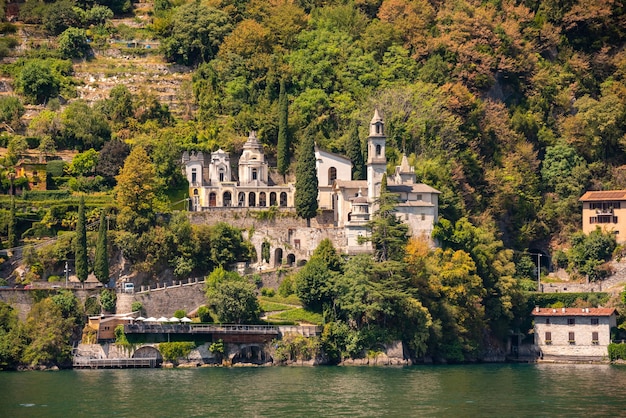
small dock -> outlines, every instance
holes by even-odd
[[[123,358],[101,359],[95,359],[75,357],[73,361],[73,368],[90,369],[106,369],[129,368],[154,368],[158,366],[157,358]]]

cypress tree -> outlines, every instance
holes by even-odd
[[[75,253],[75,268],[77,276],[80,282],[84,283],[88,275],[88,262],[87,247],[85,209],[85,205],[84,196],[81,195],[78,212],[78,218],[76,228]]]
[[[359,136],[357,123],[353,123],[351,129],[350,134],[346,148],[347,156],[352,162],[352,179],[357,180],[365,180],[366,172],[365,164],[361,142]]]
[[[383,173],[379,198],[377,200],[378,207],[368,225],[371,230],[371,237],[369,238],[374,246],[375,254],[378,261],[386,261],[390,260],[401,261],[404,257],[405,246],[408,240],[408,226],[395,216],[396,209],[395,209],[398,199],[396,195],[388,191],[387,186],[387,176]]]
[[[318,205],[317,196],[318,198],[318,183],[313,136],[307,133],[300,144],[296,169],[296,180],[295,205],[298,216],[307,220],[307,226],[310,226],[310,219],[316,216]]]
[[[285,89],[285,83],[284,79],[280,79],[279,104],[279,122],[277,148],[277,167],[278,171],[284,178],[289,166],[289,149],[288,126],[288,101]]]
[[[104,209],[101,214],[95,255],[94,272],[95,275],[100,282],[104,284],[108,283],[109,279],[109,266],[107,246],[108,246],[108,241],[106,221],[106,214]]]
[[[15,201],[14,196],[11,196],[10,209],[8,224],[8,242],[7,244],[8,248],[13,248],[17,247],[18,243],[16,231],[16,214]]]

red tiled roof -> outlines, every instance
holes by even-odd
[[[537,307],[532,311],[532,315],[537,316],[610,316],[617,313],[615,308],[541,308]]]
[[[626,190],[614,190],[612,191],[589,191],[584,194],[578,201],[591,201],[614,200],[626,200]]]

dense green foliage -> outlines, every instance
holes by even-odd
[[[102,211],[100,218],[97,241],[96,246],[94,266],[94,273],[96,277],[101,283],[106,284],[109,282],[109,267],[108,244],[108,222],[106,212]]]
[[[74,246],[75,264],[76,274],[80,282],[85,282],[88,276],[89,270],[88,262],[87,245],[86,225],[85,208],[85,203],[84,196],[81,196],[79,202],[78,217],[76,225],[76,234]]]
[[[318,205],[317,199],[318,195],[318,184],[313,136],[306,136],[300,145],[296,167],[296,181],[295,204],[297,215],[307,220],[308,225],[311,218],[316,216]]]
[[[185,359],[196,346],[194,342],[167,342],[165,343],[160,343],[158,347],[160,352],[165,360],[174,362],[180,359]]]
[[[183,149],[239,151],[245,131],[257,130],[270,160],[289,178],[289,167],[296,166],[298,215],[311,220],[317,210],[314,144],[352,159],[354,179],[364,177],[362,140],[373,108],[381,109],[386,123],[389,174],[405,152],[420,181],[439,189],[440,222],[434,232],[442,247],[436,251],[412,242],[406,247],[405,231],[393,212],[393,196],[383,193],[371,225],[377,262],[362,256],[345,262],[317,256],[293,279],[284,280],[280,294],[299,293],[308,309],[320,310],[328,321],[321,343],[337,360],[394,337],[406,340],[416,355],[433,355],[453,360],[472,358],[485,347],[485,333],[501,339],[516,325],[527,304],[519,286],[533,274],[531,258],[517,255],[539,248],[552,256],[553,263],[590,280],[601,280],[610,272],[604,264],[618,247],[607,233],[580,234],[580,195],[586,190],[626,189],[623,167],[626,161],[626,57],[624,53],[623,4],[618,1],[425,1],[421,0],[295,1],[156,1],[149,25],[134,29],[109,19],[133,11],[130,0],[90,2],[28,0],[20,5],[19,23],[3,25],[0,55],[15,57],[1,68],[3,76],[12,78],[17,96],[0,99],[0,145],[8,147],[2,162],[0,190],[23,193],[14,201],[0,199],[8,221],[0,224],[9,248],[33,237],[55,237],[49,246],[25,251],[29,280],[60,274],[64,260],[72,258],[71,234],[81,219],[75,192],[87,193],[86,222],[96,222],[102,206],[111,205],[111,251],[120,251],[136,270],[149,273],[149,280],[169,268],[178,279],[202,274],[252,257],[240,231],[229,225],[197,226],[174,214],[164,198],[186,188],[178,162]],[[61,57],[82,58],[93,48],[95,62],[112,39],[160,39],[163,59],[192,67],[193,76],[178,87],[183,114],[172,111],[146,86],[138,91],[119,85],[94,103],[74,99],[81,82],[73,72],[77,63]],[[29,180],[12,177],[20,160],[28,154],[36,161],[71,149],[81,151],[65,171],[63,162],[49,163],[47,183],[50,191],[28,191]],[[58,37],[58,43],[18,42],[21,22],[38,25],[47,33]],[[242,282],[223,280],[220,298],[245,299],[249,292]],[[25,119],[23,103],[47,105]],[[52,341],[54,354],[40,361],[66,356]],[[262,247],[261,259],[269,262],[269,242]],[[47,319],[65,329],[52,310]],[[299,150],[297,165],[288,157],[293,149]]]

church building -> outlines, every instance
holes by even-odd
[[[338,250],[351,254],[372,252],[371,244],[363,239],[369,235],[368,223],[377,206],[382,178],[387,170],[385,125],[377,109],[370,123],[367,141],[367,180],[352,180],[352,163],[348,158],[316,148],[315,153],[318,182],[318,209],[332,214],[334,221],[327,232],[335,236],[333,241]],[[239,159],[237,177],[232,173],[230,155],[221,149],[207,155],[201,152],[185,152],[182,159],[185,175],[189,183],[190,211],[210,211],[221,207],[238,208],[263,208],[272,206],[294,208],[295,184],[278,184],[272,183],[262,146],[257,139],[255,132],[251,132]],[[401,162],[392,175],[387,176],[387,189],[398,197],[397,216],[408,225],[411,236],[424,238],[430,241],[433,227],[438,219],[438,196],[440,192],[425,184],[417,183],[414,169],[409,165],[407,157],[403,155]],[[296,235],[305,231],[294,231],[291,236],[300,243]]]

